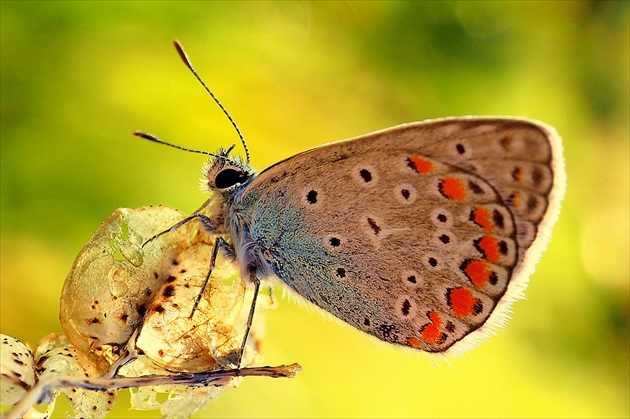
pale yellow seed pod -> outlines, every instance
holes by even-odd
[[[142,246],[148,239],[172,226],[186,217],[178,211],[167,207],[145,207],[137,209],[118,209],[101,225],[78,255],[64,285],[61,298],[60,319],[65,334],[76,349],[80,363],[91,376],[102,376],[119,357],[134,331],[139,330],[138,348],[160,367],[173,371],[193,372],[210,370],[226,362],[217,363],[217,357],[236,358],[241,336],[237,336],[234,327],[242,307],[245,285],[232,271],[222,273],[233,280],[223,283],[214,280],[229,263],[220,258],[204,295],[193,317],[189,318],[193,306],[208,271],[215,237],[199,229],[198,222],[192,221]]]

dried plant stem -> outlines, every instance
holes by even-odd
[[[192,386],[207,385],[219,385],[219,381],[233,377],[260,376],[275,378],[293,378],[301,368],[300,364],[295,363],[290,365],[251,367],[236,369],[228,369],[192,374],[152,375],[136,377],[126,377],[104,378],[100,377],[86,378],[71,376],[49,376],[41,380],[10,410],[3,414],[2,418],[22,418],[29,408],[49,398],[53,390],[61,388],[78,388],[97,391],[107,391],[125,388],[147,386],[176,385],[188,385]]]

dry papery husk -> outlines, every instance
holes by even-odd
[[[200,229],[198,222],[194,220],[143,245],[151,237],[170,228],[186,217],[183,213],[170,208],[161,206],[135,209],[118,209],[102,224],[78,255],[62,289],[60,318],[64,333],[78,352],[80,363],[92,377],[106,373],[134,332],[138,331],[136,347],[157,365],[169,371],[180,372],[207,371],[236,360],[243,335],[235,330],[243,307],[245,285],[228,261],[219,252],[215,269],[200,302],[192,316],[193,307],[210,266],[210,261],[216,237]]]

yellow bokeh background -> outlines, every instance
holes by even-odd
[[[526,300],[517,303],[507,328],[472,352],[447,362],[379,345],[349,327],[324,318],[283,298],[278,309],[267,313],[267,333],[261,349],[267,364],[300,362],[305,369],[293,380],[250,378],[221,397],[196,417],[628,417],[629,411],[629,45],[629,3],[624,1],[502,2],[17,2],[1,1],[1,332],[35,346],[41,337],[60,329],[58,317],[59,294],[75,256],[97,227],[115,208],[162,204],[192,212],[206,197],[197,187],[203,157],[157,146],[130,135],[140,128],[177,144],[210,151],[239,142],[231,126],[181,63],[170,42],[179,38],[199,71],[241,127],[258,170],[310,147],[411,121],[455,115],[510,115],[538,119],[555,126],[564,140],[568,182],[567,195],[551,243],[531,281]],[[111,417],[159,417],[158,412],[131,412],[124,391]],[[60,404],[55,417],[65,417],[68,404]]]

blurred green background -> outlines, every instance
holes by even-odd
[[[197,187],[203,157],[153,145],[130,135],[139,128],[181,145],[211,151],[238,141],[232,127],[178,59],[170,40],[181,40],[197,68],[240,126],[250,146],[253,165],[260,169],[310,147],[410,121],[454,115],[512,115],[538,119],[555,126],[564,139],[568,179],[567,197],[554,236],[530,284],[526,300],[518,302],[506,330],[465,356],[445,362],[381,346],[343,325],[331,322],[283,298],[278,309],[267,314],[267,333],[262,350],[269,364],[300,362],[305,369],[293,380],[247,379],[197,416],[211,417],[629,417],[629,10],[627,1],[495,2],[1,2],[1,332],[35,345],[42,336],[61,329],[57,318],[59,293],[75,256],[96,228],[115,208],[162,204],[192,212],[206,197]],[[127,412],[128,398],[122,393],[113,417],[160,417],[157,412]],[[62,405],[56,417],[66,417]]]

